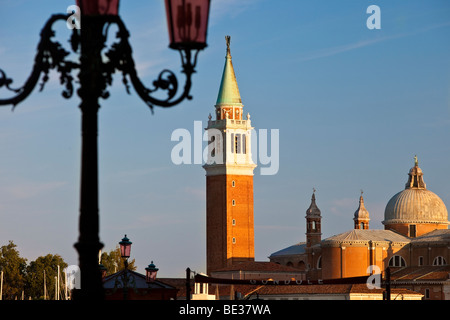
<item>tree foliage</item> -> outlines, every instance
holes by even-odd
[[[46,254],[48,255],[39,257],[28,265],[26,269],[26,290],[28,295],[33,299],[55,299],[55,293],[57,280],[55,279],[58,275],[58,267],[59,265],[60,289],[60,295],[62,295],[64,286],[63,286],[65,279],[63,271],[68,265],[64,261],[62,257],[58,255]],[[44,288],[45,287],[46,295],[44,298]]]
[[[9,241],[8,245],[5,245],[0,248],[0,269],[3,273],[3,282],[2,299],[13,299],[16,297],[20,297],[24,288],[25,282],[26,263],[26,259],[20,257],[19,252],[16,248],[17,246],[12,242],[14,241]]]
[[[27,259],[21,257],[17,248],[13,241],[9,241],[8,245],[0,246],[0,271],[3,271],[3,283],[2,298],[5,300],[21,299],[22,295],[27,299],[44,299],[51,300],[55,299],[56,281],[58,274],[58,265],[60,272],[60,298],[64,299],[64,270],[68,266],[61,256],[56,254],[49,254],[41,256],[27,264]],[[124,259],[121,257],[119,245],[115,249],[101,254],[101,263],[107,268],[107,276],[125,268]],[[128,260],[128,269],[132,270],[136,270],[135,259]],[[46,291],[46,295],[44,298],[44,287]]]
[[[58,273],[58,265],[60,268],[60,289],[64,288],[64,281],[63,270],[68,266],[61,256],[49,254],[39,257],[35,261],[31,261],[27,266],[27,259],[20,257],[19,252],[16,248],[17,246],[11,240],[8,245],[0,247],[0,270],[3,271],[3,282],[2,299],[7,300],[21,299],[22,293],[25,299],[44,299],[44,286],[46,287],[47,293],[47,299],[55,299],[56,277]],[[45,272],[45,282],[44,279],[44,270]]]
[[[120,248],[119,246],[116,246],[116,248],[108,253],[104,251],[101,255],[101,262],[103,265],[107,270],[107,275],[109,275],[117,272],[124,269],[125,268],[124,259],[121,257]],[[133,271],[136,270],[135,261],[135,259],[133,259],[128,262],[128,269]]]

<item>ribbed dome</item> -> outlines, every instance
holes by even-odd
[[[409,178],[404,190],[394,195],[388,203],[385,209],[385,219],[382,224],[405,223],[448,223],[448,214],[447,209],[443,201],[434,193],[426,189],[426,185],[423,179],[423,175],[422,171],[418,166],[417,158],[416,156],[415,165],[409,172]]]
[[[392,197],[385,208],[385,219],[382,224],[397,223],[448,223],[448,213],[445,205],[441,199],[434,193],[425,189],[405,189]]]

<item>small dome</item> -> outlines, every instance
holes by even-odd
[[[306,213],[306,217],[311,217],[315,216],[316,217],[320,217],[321,213],[320,209],[319,209],[316,204],[315,193],[315,189],[314,191],[311,199],[311,203],[310,206],[307,210]]]
[[[364,200],[362,194],[361,194],[359,202],[359,206],[357,210],[355,211],[354,216],[354,220],[370,220],[368,211],[365,207],[364,204]]]
[[[423,172],[418,166],[417,156],[415,158],[415,166],[409,172],[409,178],[404,190],[394,195],[389,201],[385,209],[385,218],[383,222],[384,225],[399,223],[431,223],[448,224],[448,214],[447,209],[443,201],[434,193],[426,189],[426,185],[423,179]]]

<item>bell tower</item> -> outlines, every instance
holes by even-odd
[[[310,207],[306,210],[306,233],[307,247],[311,247],[321,242],[321,212],[316,203],[315,193],[316,189],[313,189],[313,193],[312,195]]]
[[[251,125],[250,114],[243,118],[243,107],[232,62],[230,50],[230,36],[225,36],[227,48],[223,73],[215,108],[215,120],[209,115],[208,125],[206,129],[209,141],[208,152],[208,159],[204,167],[206,171],[206,197],[207,273],[222,268],[227,267],[239,262],[254,260],[254,227],[253,204],[253,171],[256,166],[252,161],[251,148]]]

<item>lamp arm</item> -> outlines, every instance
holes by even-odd
[[[172,71],[165,69],[161,71],[157,79],[153,81],[153,88],[147,88],[142,82],[138,76],[132,54],[132,49],[128,40],[129,33],[119,16],[103,16],[96,19],[103,19],[103,24],[116,23],[119,29],[117,36],[119,42],[112,44],[110,49],[105,54],[108,60],[102,63],[101,70],[105,88],[112,83],[112,75],[117,70],[122,72],[124,85],[129,94],[129,81],[141,99],[153,110],[153,106],[171,107],[176,105],[185,99],[192,99],[190,92],[192,84],[192,75],[195,71],[195,67],[197,60],[198,48],[193,54],[189,48],[179,49],[182,65],[182,72],[186,77],[183,92],[176,98],[179,87],[177,78]],[[13,80],[7,76],[5,72],[0,69],[0,88],[4,87],[8,90],[17,94],[13,97],[6,99],[0,99],[0,105],[10,105],[14,107],[28,97],[37,85],[42,73],[44,74],[40,87],[41,92],[49,78],[48,74],[51,69],[56,69],[60,74],[60,81],[65,87],[62,93],[64,98],[70,98],[73,94],[73,77],[70,72],[74,69],[82,69],[81,63],[64,60],[70,54],[58,42],[50,40],[56,34],[52,29],[53,24],[60,19],[66,21],[71,16],[67,14],[56,14],[51,16],[42,29],[32,72],[22,87],[16,89],[11,87]],[[72,50],[76,52],[81,42],[79,32],[74,28],[71,40]],[[150,96],[158,90],[167,90],[167,99],[160,99]],[[110,95],[104,89],[100,97],[106,98]],[[106,41],[107,27],[104,36]]]
[[[44,73],[40,87],[41,92],[49,78],[48,75],[50,69],[57,69],[60,73],[60,82],[65,85],[65,89],[62,93],[63,97],[70,98],[73,93],[73,86],[72,84],[73,78],[70,74],[71,70],[75,68],[79,68],[79,64],[68,61],[64,59],[69,53],[57,42],[50,40],[55,34],[52,28],[53,24],[58,20],[62,20],[66,21],[70,15],[64,14],[56,14],[51,16],[44,26],[40,34],[40,41],[37,48],[37,53],[34,60],[34,65],[31,73],[23,86],[19,88],[12,88],[13,79],[8,78],[4,71],[0,69],[0,88],[4,86],[8,90],[17,93],[16,96],[6,99],[0,99],[0,106],[5,105],[13,105],[13,108],[29,96],[36,86],[42,73]]]
[[[153,88],[147,88],[142,82],[138,76],[132,54],[132,48],[128,41],[129,34],[122,20],[118,16],[113,19],[117,23],[119,30],[116,36],[121,40],[117,43],[113,44],[110,50],[105,54],[109,59],[110,69],[116,69],[122,72],[123,76],[123,82],[129,94],[129,80],[134,89],[141,99],[153,110],[153,106],[167,107],[171,107],[176,105],[185,99],[193,99],[189,93],[192,85],[192,74],[195,73],[195,67],[199,50],[196,51],[192,60],[192,54],[190,49],[183,49],[179,50],[182,64],[182,72],[186,77],[185,83],[183,91],[178,98],[174,99],[178,91],[178,81],[175,75],[172,71],[165,69],[161,71],[157,79],[153,81]],[[159,99],[151,96],[151,94],[159,90],[167,90],[167,99]]]

